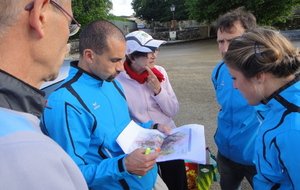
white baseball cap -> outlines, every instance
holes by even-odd
[[[126,38],[126,55],[132,54],[132,53],[136,51],[140,52],[144,52],[146,53],[155,51],[160,45],[166,43],[166,41],[160,40],[154,40],[151,35],[150,35],[143,31],[134,31],[125,36]]]

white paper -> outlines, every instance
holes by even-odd
[[[171,130],[171,136],[168,136],[161,132],[157,130],[151,129],[146,129],[140,126],[133,121],[131,121],[118,137],[117,142],[125,153],[128,154],[137,149],[138,148],[144,148],[142,149],[150,148],[152,153],[160,148],[159,157],[157,158],[157,162],[179,159],[186,160],[197,163],[202,164],[206,164],[206,155],[205,151],[206,145],[205,146],[204,126],[196,124],[190,124],[179,127]]]

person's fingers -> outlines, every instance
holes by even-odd
[[[152,70],[147,66],[145,66],[146,70],[147,70],[149,75],[152,76],[156,77]],[[149,77],[149,76],[148,75],[148,77]]]
[[[138,149],[134,151],[126,156],[125,160],[125,164],[128,171],[128,172],[132,174],[141,176],[146,175],[147,172],[153,168],[156,163],[156,160],[158,156],[158,153],[156,152],[148,154],[150,155],[145,155],[145,149]]]

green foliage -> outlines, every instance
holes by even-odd
[[[76,19],[82,26],[81,29],[85,26],[90,22],[94,20],[101,19],[105,19],[106,21],[109,17],[109,12],[112,8],[112,2],[109,0],[72,0],[72,6],[73,14]],[[72,38],[78,38],[78,34],[73,37],[70,38],[74,39]]]
[[[100,19],[107,19],[109,11],[112,9],[112,2],[109,0],[73,0],[72,3],[73,13],[76,18],[81,23],[87,24],[93,20]]]
[[[176,6],[174,14],[174,19],[177,20],[184,20],[188,19],[187,11],[187,7],[185,5],[185,0],[133,0],[131,4],[133,9],[136,13],[136,17],[140,18],[140,19],[148,21],[148,23],[151,23],[153,18],[153,21],[158,21],[162,22],[169,21],[173,19],[173,14],[170,9],[170,7],[173,3]]]
[[[285,22],[289,16],[291,16],[293,8],[299,5],[300,0],[186,0],[186,4],[190,19],[194,19],[201,23],[206,22],[211,23],[217,20],[219,16],[229,11],[239,7],[244,6],[246,10],[251,11],[256,17],[259,25],[271,25],[275,23],[281,22]]]
[[[134,20],[130,20],[122,17],[116,16],[112,14],[109,14],[107,20],[117,20],[125,22],[134,22],[135,24],[135,21]]]

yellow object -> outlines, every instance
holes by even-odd
[[[145,156],[146,155],[150,154],[150,148],[146,148],[145,152]],[[143,176],[138,176],[140,178]]]
[[[188,190],[209,190],[211,185],[213,181],[218,181],[217,170],[217,165],[215,156],[207,149],[206,151],[207,155],[207,164],[204,164],[204,165],[191,162],[185,160],[186,171],[188,187]]]
[[[150,148],[146,148],[145,153],[145,155],[148,155],[150,152]]]

